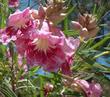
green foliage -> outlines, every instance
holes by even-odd
[[[3,97],[17,97],[17,96],[12,90],[9,86],[9,84],[5,82],[2,82],[0,85],[0,92],[2,93]]]
[[[0,0],[0,28],[4,28],[6,25],[6,21],[8,14],[8,0]]]

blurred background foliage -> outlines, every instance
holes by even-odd
[[[85,79],[89,81],[95,80],[95,81],[100,83],[103,89],[103,96],[101,97],[110,97],[110,46],[110,32],[109,34],[110,28],[110,0],[66,0],[66,2],[69,2],[69,8],[73,8],[69,14],[59,25],[63,25],[63,29],[65,34],[68,36],[72,36],[74,37],[79,35],[79,33],[72,31],[69,27],[69,22],[72,20],[77,20],[78,14],[80,13],[82,14],[86,12],[89,13],[93,14],[97,17],[98,21],[98,26],[100,27],[100,31],[99,32],[95,38],[92,38],[87,41],[82,41],[82,42],[80,46],[75,55],[74,63],[72,68],[73,70],[73,77],[79,77]],[[43,97],[44,91],[44,90],[43,86],[48,82],[54,85],[54,91],[50,92],[48,97],[61,97],[61,94],[63,95],[62,97],[84,97],[80,94],[72,90],[67,88],[62,84],[62,80],[63,78],[61,74],[51,73],[45,72],[37,67],[31,68],[25,75],[23,69],[19,69],[17,66],[18,64],[16,60],[17,60],[17,55],[15,52],[13,56],[14,60],[9,66],[9,61],[6,56],[7,48],[8,48],[14,52],[14,51],[11,46],[13,46],[13,44],[9,46],[5,46],[1,44],[0,47],[0,97]],[[9,8],[8,5],[8,1],[6,0],[0,0],[0,28],[4,28],[6,25],[6,21],[9,14],[13,12],[17,9],[23,10],[24,8],[29,7],[36,9],[38,8],[38,4],[39,4],[38,0],[20,0],[20,4],[18,8]],[[45,4],[46,0],[41,0],[43,4]],[[68,96],[63,96],[65,95],[67,95]],[[23,76],[24,78],[21,77]]]

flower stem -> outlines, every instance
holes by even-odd
[[[15,77],[14,64],[14,53],[13,44],[11,42],[9,45],[9,49],[11,57],[11,68],[10,66],[11,72],[11,80],[12,90],[15,91]]]
[[[44,97],[43,88],[43,79],[41,75],[40,77],[40,97]]]

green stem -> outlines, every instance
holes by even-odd
[[[43,79],[41,75],[40,77],[40,97],[44,97],[43,86]]]
[[[64,30],[65,34],[67,34],[68,28],[68,17],[66,17],[64,21]]]
[[[9,45],[9,49],[11,57],[11,65],[10,63],[11,67],[10,65],[11,75],[11,80],[12,90],[15,91],[15,83],[16,77],[15,79],[15,74],[14,61],[14,51],[13,44],[11,42]]]
[[[96,7],[97,7],[95,3],[93,10],[93,14],[95,15],[96,11]]]

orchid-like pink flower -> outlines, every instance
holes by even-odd
[[[39,65],[43,67],[43,69],[52,72],[56,72],[59,70],[60,70],[65,74],[71,74],[70,68],[73,61],[73,56],[76,50],[79,45],[79,39],[75,39],[71,37],[70,38],[66,38],[62,31],[56,27],[52,25],[50,21],[43,19],[38,18],[38,21],[43,21],[39,23],[37,23],[35,24],[41,27],[34,26],[34,21],[36,20],[32,19],[31,14],[29,8],[28,8],[23,11],[17,11],[9,17],[7,25],[6,33],[11,36],[15,35],[17,38],[15,42],[18,53],[25,56],[27,59],[28,64],[32,65]],[[42,13],[39,13],[39,17],[42,16],[43,11]]]
[[[101,97],[102,89],[99,83],[91,82],[93,83],[88,83],[87,81],[78,79],[75,79],[75,83],[79,85],[85,93],[86,96],[89,97]]]
[[[37,37],[31,42],[30,43],[28,46],[28,50],[27,48],[26,53],[28,55],[26,55],[28,62],[31,62],[29,63],[34,65],[36,64],[40,65],[39,64],[44,67],[45,70],[53,72],[53,71],[57,72],[60,67],[63,62],[64,64],[65,55],[61,47],[62,47],[63,43],[63,37],[56,36],[52,35],[52,33],[51,32],[47,32],[43,30],[38,31],[35,33],[37,33]]]
[[[18,7],[19,5],[19,0],[8,0],[9,4],[9,7]]]
[[[31,28],[33,28],[33,24],[30,14],[30,9],[28,8],[24,9],[26,10],[20,11],[18,10],[14,13],[9,16],[7,24],[6,33],[9,35],[14,35],[18,33],[18,30],[20,32],[21,31],[20,35],[21,34],[23,33],[23,34],[29,30]]]
[[[28,46],[26,50],[26,54],[27,60],[30,64],[35,65],[37,64],[38,65],[42,66],[44,69],[45,70],[52,72],[57,72],[60,68],[64,74],[69,74],[71,73],[70,69],[70,65],[71,65],[73,60],[73,56],[76,50],[79,45],[79,40],[77,39],[71,38],[67,38],[62,34],[60,33],[62,33],[59,29],[56,35],[56,32],[49,32],[49,30],[48,23],[44,22],[42,27],[41,30],[36,30],[36,36],[31,43],[31,40],[28,44]],[[59,36],[58,34],[59,32]]]
[[[49,21],[43,21],[43,23],[41,29],[39,29],[31,30],[29,35],[30,36],[26,37],[27,34],[25,34],[17,38],[17,40],[15,41],[18,52],[22,55],[22,54],[26,56],[28,63],[28,64],[35,65],[39,65],[43,67],[45,71],[46,70],[52,72],[56,72],[60,69],[64,74],[71,74],[70,68],[73,61],[73,56],[76,50],[79,45],[79,39],[75,39],[71,37],[72,38],[66,38],[62,31],[61,30],[57,28],[52,26],[52,25],[47,22]]]

